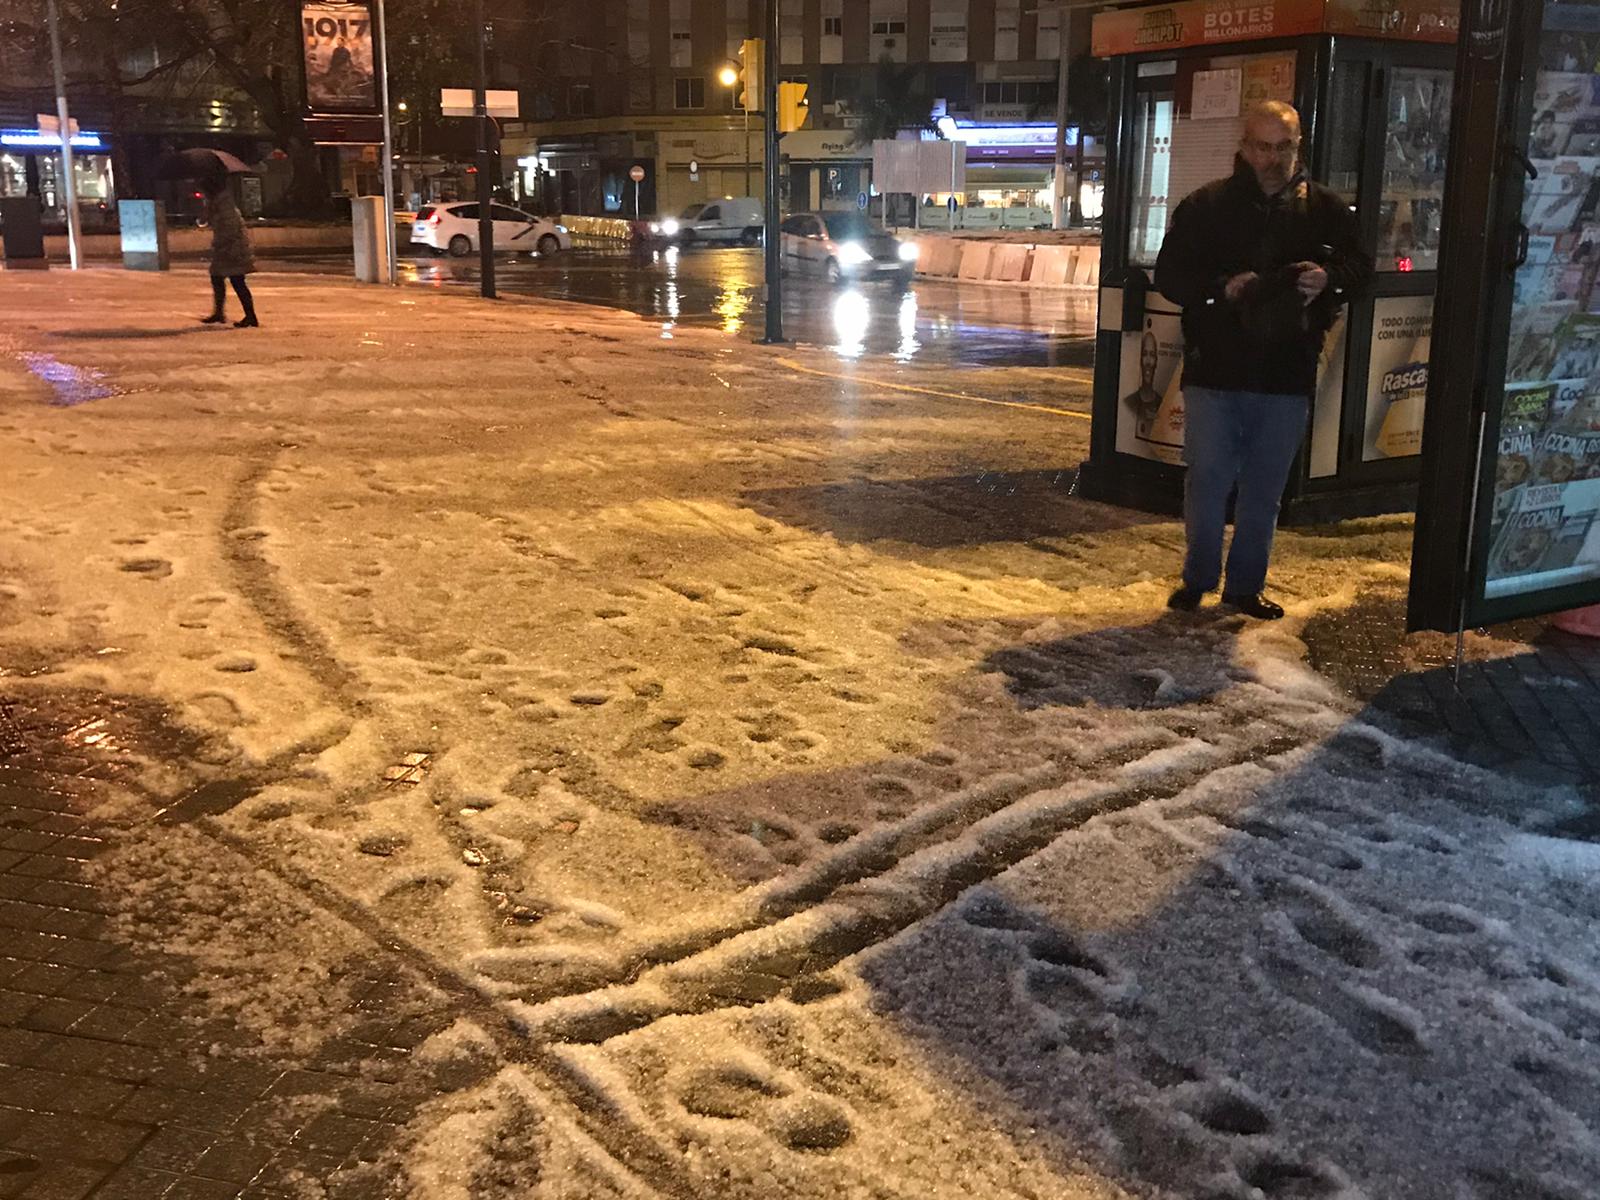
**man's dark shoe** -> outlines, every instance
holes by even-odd
[[[226,318],[221,312],[215,312],[199,320],[201,324],[221,324],[225,322]]]
[[[1167,607],[1173,610],[1187,612],[1194,612],[1199,608],[1204,596],[1204,592],[1185,586],[1181,586],[1170,595],[1167,602]]]
[[[1222,603],[1240,613],[1261,620],[1279,620],[1285,615],[1285,611],[1281,606],[1258,595],[1247,595],[1235,596],[1225,594],[1222,598]]]

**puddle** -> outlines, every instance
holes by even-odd
[[[121,394],[118,389],[102,381],[106,378],[103,372],[90,368],[75,367],[46,354],[34,352],[19,352],[18,356],[28,370],[52,388],[55,397],[49,402],[52,406],[68,407]]]

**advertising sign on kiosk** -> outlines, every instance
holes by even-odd
[[[1600,174],[1600,0],[1527,0],[1515,5],[1472,3],[1465,15],[1453,140],[1482,148],[1452,165],[1447,185],[1436,343],[1453,351],[1439,359],[1427,393],[1427,427],[1409,617],[1411,628],[1451,630],[1600,603]]]
[[[1100,316],[1090,457],[1079,474],[1079,489],[1085,496],[1167,513],[1181,509],[1183,408],[1179,366],[1183,348],[1178,309],[1152,287],[1152,273],[1173,212],[1189,192],[1231,173],[1248,111],[1264,99],[1290,102],[1302,113],[1302,163],[1309,174],[1349,201],[1377,263],[1378,280],[1369,294],[1347,307],[1325,346],[1309,437],[1285,498],[1285,520],[1306,522],[1411,509],[1416,501],[1447,160],[1458,15],[1456,0],[1278,0],[1253,4],[1227,0],[1184,1],[1099,13],[1093,21],[1092,53],[1111,59],[1110,180],[1103,226]]]

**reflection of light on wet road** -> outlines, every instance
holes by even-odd
[[[1023,366],[1042,368],[1091,366],[1097,317],[1096,294],[1090,289],[985,288],[950,280],[917,279],[913,293],[870,283],[843,292],[817,278],[792,275],[785,279],[784,335],[794,341],[829,348],[852,360],[880,356],[902,363]],[[547,258],[505,258],[497,261],[499,291],[620,308],[645,317],[663,338],[673,338],[681,328],[698,327],[731,337],[757,336],[765,321],[762,253],[758,250],[673,247],[637,251],[581,249]],[[418,256],[402,261],[403,279],[435,287],[476,288],[478,280],[476,259]],[[324,256],[307,269],[348,274],[351,260]]]
[[[899,310],[900,343],[895,352],[896,361],[906,362],[911,360],[920,348],[920,344],[916,337],[917,327],[918,303],[915,291],[908,289],[902,297]]]
[[[30,372],[51,387],[54,393],[53,405],[63,407],[73,406],[89,401],[110,397],[118,394],[117,389],[101,382],[105,377],[103,372],[90,368],[74,367],[48,355],[24,351],[18,356]]]
[[[842,358],[858,358],[864,353],[866,336],[871,317],[870,306],[866,297],[857,288],[839,293],[832,308],[835,331],[838,339],[834,349]]]

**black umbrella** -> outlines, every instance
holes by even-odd
[[[252,168],[233,155],[221,150],[209,148],[192,148],[170,153],[164,156],[157,167],[157,178],[164,180],[205,179],[220,180],[230,174],[252,172]]]

